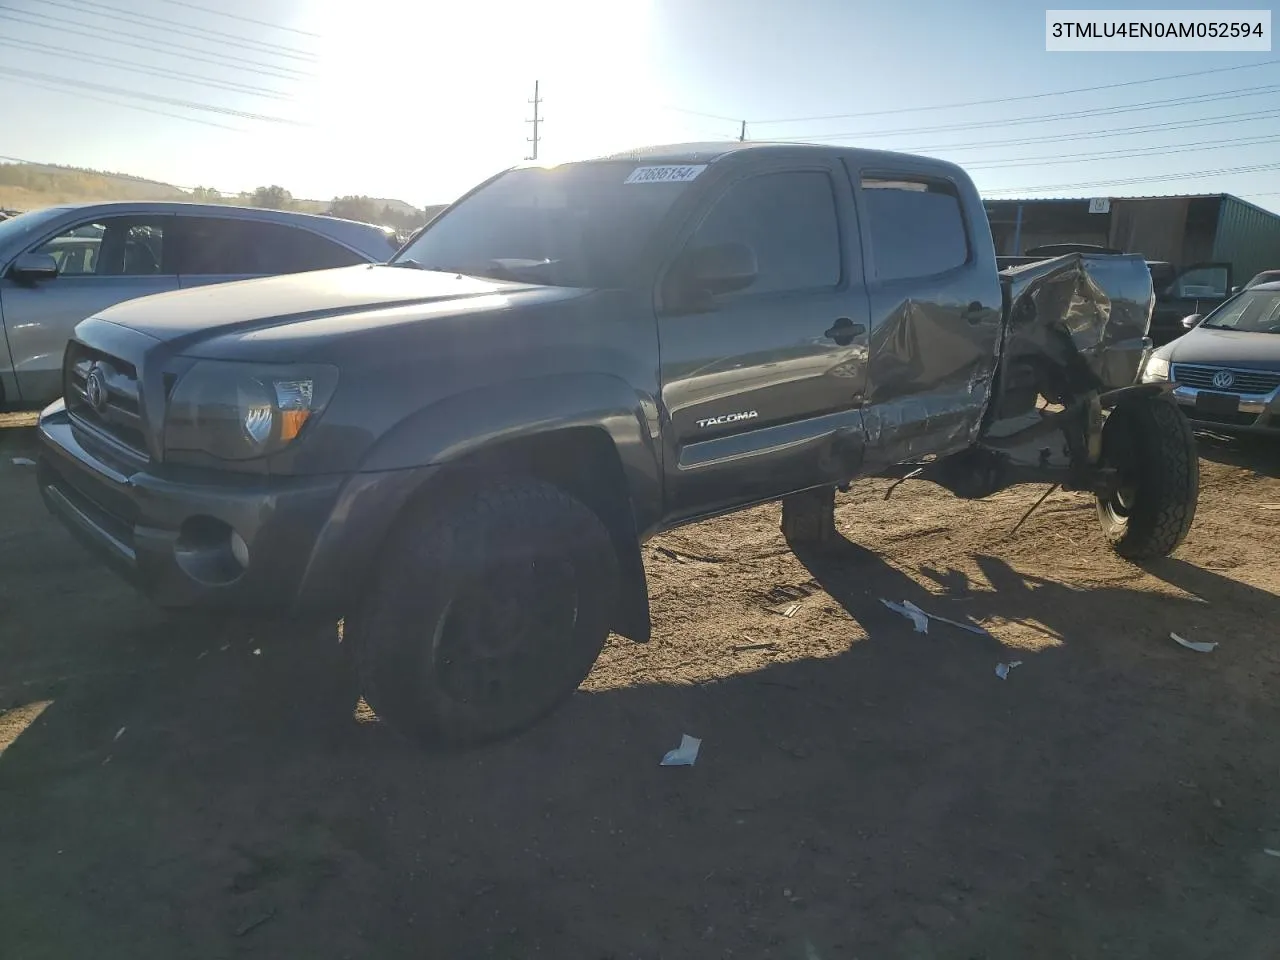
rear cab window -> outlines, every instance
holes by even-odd
[[[937,276],[968,263],[971,255],[967,226],[958,192],[953,184],[946,180],[906,174],[865,175],[861,179],[861,198],[871,246],[870,257],[875,279],[884,282]]]
[[[181,217],[182,236],[177,273],[188,276],[213,275],[275,275],[350,266],[366,262],[362,256],[328,239],[300,228],[271,222],[212,217]]]

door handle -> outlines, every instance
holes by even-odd
[[[857,337],[866,333],[866,325],[859,323],[853,323],[848,317],[841,317],[836,320],[831,328],[825,331],[825,336],[840,345],[848,345]]]
[[[984,305],[980,302],[975,300],[969,304],[962,312],[962,316],[969,324],[975,324],[979,322],[984,311]]]

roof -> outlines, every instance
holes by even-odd
[[[949,161],[913,154],[840,145],[797,142],[756,140],[752,141],[700,142],[646,146],[588,159],[598,161],[637,161],[656,164],[710,164],[744,152],[786,155],[807,154],[856,158],[861,161],[889,165],[905,163],[927,163],[932,167],[947,167],[960,171],[961,167]]]

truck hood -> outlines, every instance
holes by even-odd
[[[408,307],[497,295],[516,300],[541,300],[552,288],[385,265],[365,265],[203,286],[144,297],[113,306],[95,315],[100,319],[124,326],[166,343],[204,332],[227,332],[238,327],[275,326],[279,324],[398,307]]]
[[[1259,368],[1274,369],[1280,366],[1280,334],[1225,330],[1197,327],[1158,351],[1164,358],[1176,363],[1201,364],[1249,369]]]

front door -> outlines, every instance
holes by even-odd
[[[57,278],[26,283],[9,277],[0,279],[0,298],[20,399],[28,404],[49,402],[61,395],[61,367],[64,350],[76,323],[119,302],[177,288],[177,279],[168,263],[164,234],[171,217],[162,215],[105,217],[78,224],[38,243],[29,252],[49,254],[60,264]]]
[[[664,429],[665,503],[669,522],[709,515],[825,482],[850,478],[862,456],[863,438],[859,407],[866,374],[868,311],[861,280],[860,249],[849,181],[838,166],[817,163],[753,171],[724,182],[701,221],[692,227],[682,245],[684,251],[735,241],[752,247],[759,267],[755,281],[739,292],[723,295],[694,312],[660,310],[659,328]]]

